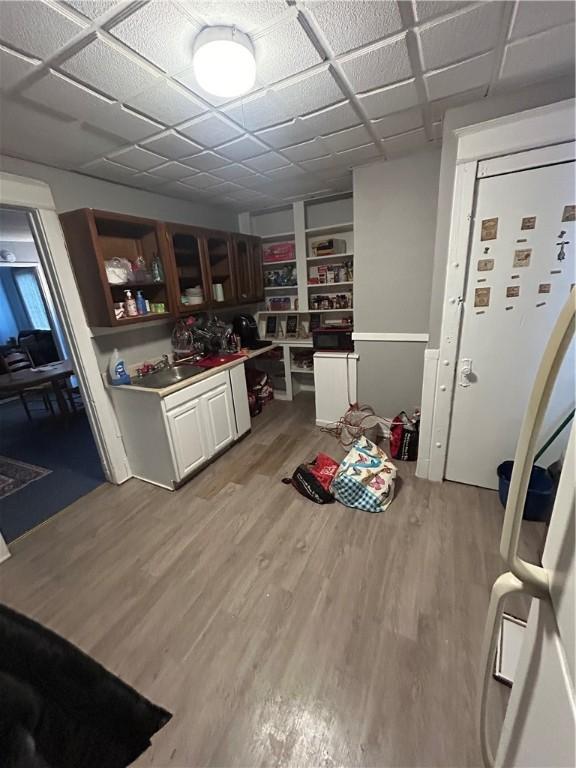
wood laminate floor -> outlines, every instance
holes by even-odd
[[[253,432],[175,494],[133,479],[119,488],[104,484],[13,545],[13,557],[0,567],[1,599],[67,637],[144,694],[175,714],[137,766],[478,766],[480,762],[475,726],[478,663],[490,585],[503,569],[497,550],[503,513],[494,492],[451,483],[433,484],[415,478],[413,465],[400,463],[397,497],[385,514],[373,515],[335,505],[315,506],[279,480],[322,449],[339,459],[345,454],[334,439],[313,426],[313,402],[302,396],[293,403],[273,402],[256,420]],[[528,548],[537,549],[539,528],[528,529]]]

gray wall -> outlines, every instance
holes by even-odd
[[[434,348],[439,346],[449,235],[453,196],[457,141],[453,135],[453,130],[487,121],[499,117],[574,97],[574,77],[566,77],[520,89],[499,97],[486,99],[458,108],[446,112],[443,127],[443,141],[439,185],[438,210],[435,239],[433,279],[429,322],[430,336],[429,347]]]
[[[238,230],[238,220],[235,213],[227,209],[202,205],[105,181],[31,162],[0,155],[0,170],[43,181],[49,184],[54,198],[57,211],[62,212],[84,207],[94,208],[182,223],[213,227],[234,231]],[[115,347],[119,349],[128,363],[136,363],[148,358],[154,358],[171,351],[170,340],[173,322],[151,327],[146,324],[123,331],[94,337],[93,344],[101,369],[106,368],[109,355]]]
[[[384,161],[354,169],[354,213],[355,269],[354,280],[355,332],[406,333],[425,333],[428,329],[440,160],[440,149],[431,149],[392,161]],[[409,410],[420,405],[425,342],[356,342],[356,349],[360,356],[358,374],[358,391],[360,402],[372,405],[380,416],[393,416],[401,410]]]

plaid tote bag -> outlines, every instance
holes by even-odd
[[[331,490],[337,500],[347,506],[371,512],[380,512],[385,510],[393,499],[395,480],[397,471],[395,466],[389,459],[386,453],[364,436],[358,439],[342,462],[331,485]]]

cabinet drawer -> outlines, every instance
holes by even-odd
[[[215,388],[223,384],[229,385],[230,380],[228,370],[212,375],[205,379],[196,383],[192,381],[190,385],[164,398],[164,408],[167,412],[185,403],[190,400],[195,399]]]

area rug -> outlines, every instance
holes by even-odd
[[[0,456],[0,499],[4,498],[23,488],[34,481],[38,480],[51,473],[52,470],[12,459],[4,456]]]

